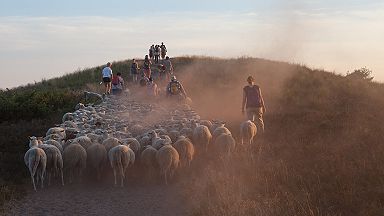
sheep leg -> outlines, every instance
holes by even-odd
[[[48,178],[48,186],[52,185],[51,184],[51,172],[47,172]]]
[[[64,186],[64,182],[63,171],[64,170],[60,169],[61,178],[62,186]]]
[[[116,174],[116,169],[115,168],[113,169],[114,175],[114,184],[116,187],[117,183]]]
[[[37,191],[35,183],[34,177],[31,172],[31,177],[33,186],[35,191]]]
[[[121,171],[121,180],[120,178],[121,182],[121,187],[124,187],[124,184],[125,172],[122,168]]]
[[[45,171],[42,171],[40,174],[41,188],[44,188],[44,179]]]

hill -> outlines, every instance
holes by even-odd
[[[238,151],[234,158],[234,162],[224,166],[210,164],[193,172],[186,182],[190,189],[185,191],[195,209],[194,215],[378,215],[383,212],[384,193],[383,140],[384,129],[380,127],[383,117],[384,100],[381,96],[384,86],[367,80],[351,78],[319,70],[313,70],[304,66],[253,58],[223,59],[203,57],[181,57],[173,59],[177,77],[182,81],[187,92],[194,102],[193,107],[204,119],[218,119],[225,120],[234,134],[238,133],[239,124],[244,118],[241,114],[241,93],[247,75],[253,75],[262,89],[268,110],[265,116],[266,132],[253,152]],[[2,199],[8,199],[28,175],[22,159],[27,145],[27,137],[31,135],[42,135],[46,129],[59,122],[63,113],[73,109],[74,105],[81,100],[81,90],[102,91],[99,84],[101,65],[61,77],[0,93],[1,105],[0,127],[3,131],[0,145],[1,151]],[[116,72],[122,72],[124,79],[129,80],[128,72],[130,61],[114,62],[112,69]]]

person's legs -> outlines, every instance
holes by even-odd
[[[257,126],[258,130],[259,132],[260,130],[262,134],[264,131],[264,124],[262,116],[263,115],[262,108],[256,107],[258,108],[248,108],[246,109],[247,119],[252,121]]]

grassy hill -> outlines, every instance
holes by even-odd
[[[346,77],[319,70],[313,70],[304,66],[253,58],[223,59],[203,57],[177,57],[173,61],[177,77],[182,81],[189,95],[194,101],[194,108],[204,118],[225,120],[236,136],[239,125],[244,118],[240,112],[242,87],[246,84],[245,80],[248,75],[253,75],[262,89],[267,108],[265,117],[266,133],[252,152],[239,150],[236,154],[233,162],[225,166],[210,164],[194,172],[187,183],[191,185],[186,192],[195,207],[194,215],[378,215],[384,212],[384,147],[383,141],[384,129],[381,125],[384,120],[383,84],[373,82],[359,78]],[[43,135],[46,129],[59,122],[63,113],[73,109],[74,105],[81,100],[81,91],[85,89],[102,92],[100,81],[101,65],[61,77],[6,91],[0,92],[0,130],[8,132],[1,133],[0,144],[1,152],[0,167],[2,175],[0,180],[2,199],[9,199],[15,192],[15,188],[27,178],[27,171],[22,159],[27,147],[27,137],[31,135]],[[122,72],[124,79],[129,80],[128,74],[130,61],[114,62],[112,68],[114,72]]]

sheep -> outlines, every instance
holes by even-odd
[[[108,154],[109,161],[114,173],[114,184],[116,187],[117,183],[117,174],[121,175],[120,176],[120,184],[122,188],[124,185],[125,172],[129,165],[134,163],[135,157],[133,151],[128,147],[130,146],[122,145],[118,145],[112,148],[111,148]]]
[[[43,144],[52,145],[59,149],[60,153],[62,154],[63,152],[63,148],[62,144],[58,141],[51,139],[44,141]]]
[[[37,147],[38,145],[37,138],[35,137],[30,137],[30,144],[28,144],[32,147],[25,153],[24,158],[25,165],[28,167],[30,173],[33,186],[35,191],[37,191],[35,181],[35,175],[37,175],[36,177],[37,185],[38,183],[40,178],[41,186],[42,189],[44,186],[44,177],[46,169],[47,156],[46,155],[43,149]]]
[[[236,143],[234,139],[231,134],[227,134],[223,133],[224,134],[219,135],[215,141],[214,144],[215,150],[219,157],[220,158],[228,158],[232,155],[231,154],[235,147]]]
[[[81,136],[76,138],[75,137],[74,142],[76,142],[81,145],[84,149],[86,149],[92,145],[93,143],[91,139],[89,137],[85,136]]]
[[[242,146],[244,144],[244,140],[246,140],[247,144],[247,146],[250,146],[253,142],[253,140],[257,133],[257,128],[255,124],[252,121],[248,120],[242,123],[241,122],[240,128],[240,132],[241,142]]]
[[[60,151],[56,146],[52,145],[45,144],[41,144],[40,143],[39,148],[43,149],[45,153],[47,158],[46,167],[46,172],[48,176],[48,185],[50,185],[52,175],[59,174],[60,176],[62,185],[64,186],[63,171],[63,160],[62,155]]]
[[[75,110],[77,110],[84,109],[85,107],[86,106],[82,103],[78,103],[77,105],[76,103]]]
[[[116,138],[110,137],[106,139],[102,142],[102,143],[105,147],[107,151],[107,152],[114,147],[119,145],[123,143],[122,142]]]
[[[204,125],[204,126],[208,127],[208,129],[212,128],[213,126],[212,122],[208,120],[200,120],[200,125]]]
[[[65,129],[60,127],[53,127],[51,128],[47,131],[46,136],[48,136],[52,134],[56,134],[63,138],[64,139],[66,138]]]
[[[155,132],[154,130],[149,133],[152,137],[152,144],[151,144],[154,148],[158,150],[163,146],[169,144],[173,143],[172,142],[171,138],[169,138],[169,136],[162,138],[156,133],[156,130]]]
[[[90,138],[93,143],[97,142],[98,143],[102,143],[103,141],[103,136],[93,133],[87,133],[86,136]]]
[[[127,139],[123,139],[122,141],[125,145],[129,145],[131,149],[132,149],[135,154],[135,155],[139,155],[138,154],[141,149],[141,146],[139,142],[136,138],[125,138]]]
[[[220,136],[222,134],[227,134],[231,135],[231,132],[223,125],[218,127],[217,127],[212,134],[212,141],[214,142],[218,136]]]
[[[65,123],[66,121],[70,121],[74,120],[74,114],[69,112],[68,112],[64,114],[62,118],[62,122]]]
[[[148,179],[152,177],[153,172],[157,166],[156,156],[157,150],[151,146],[149,144],[147,147],[146,145],[140,156],[140,162],[146,172],[147,177]]]
[[[194,144],[201,147],[206,152],[208,151],[208,147],[212,138],[211,132],[210,131],[208,127],[204,125],[198,125],[194,130],[192,139]]]
[[[87,163],[88,167],[96,171],[96,175],[98,180],[100,180],[101,176],[102,169],[104,165],[107,160],[107,152],[105,147],[104,146],[104,145],[97,143],[95,143],[87,148],[86,150],[87,154]]]
[[[69,145],[64,149],[63,158],[65,173],[68,174],[69,182],[70,183],[72,183],[75,176],[76,174],[79,178],[81,182],[82,173],[83,171],[86,167],[87,154],[85,149],[79,144],[75,142]]]
[[[94,92],[84,91],[84,98],[86,102],[91,99],[94,99],[98,101],[96,102],[103,102],[105,97],[103,97],[105,96]]]
[[[170,145],[165,145],[159,149],[156,154],[156,159],[160,168],[160,175],[164,177],[165,183],[166,184],[168,184],[168,177],[172,178],[174,173],[178,167],[179,165],[180,160],[179,159],[179,155],[176,149]]]
[[[189,168],[192,160],[193,160],[194,152],[195,152],[194,147],[191,141],[187,138],[183,136],[180,136],[178,140],[173,144],[173,146],[177,151],[179,154],[180,161],[182,166],[185,166],[187,163]]]

